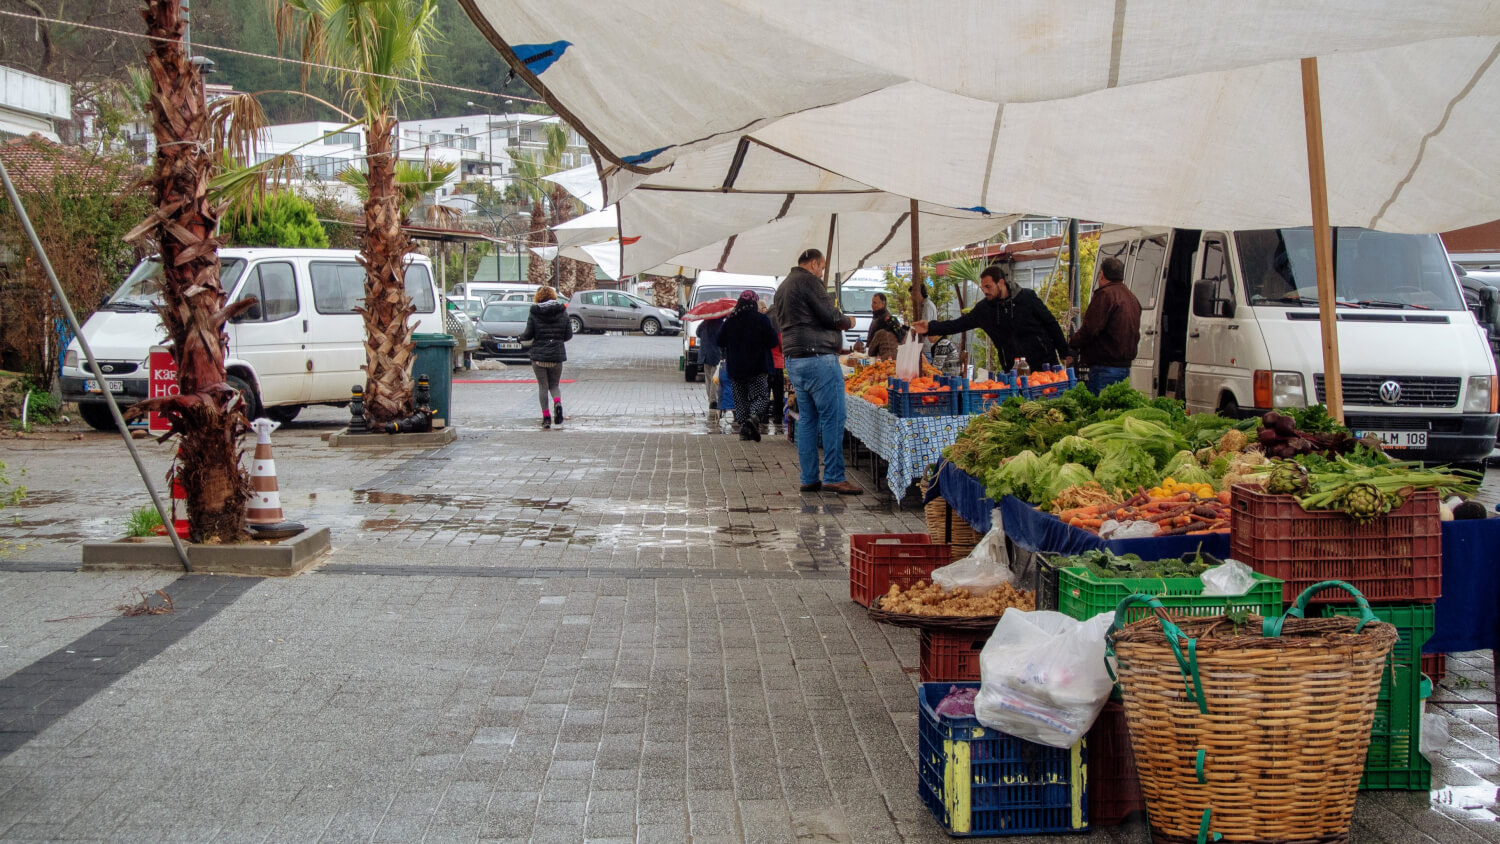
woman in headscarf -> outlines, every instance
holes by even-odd
[[[759,420],[765,413],[769,397],[768,374],[772,368],[772,350],[778,343],[777,333],[768,317],[759,311],[757,294],[752,290],[745,290],[740,296],[732,313],[725,320],[718,337],[718,343],[723,353],[734,399],[736,420],[739,424],[741,440],[760,441]]]

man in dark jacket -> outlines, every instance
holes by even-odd
[[[871,320],[865,340],[867,347],[873,344],[876,332],[884,321],[890,316],[886,294],[876,292],[872,297],[872,311]]]
[[[1124,264],[1118,258],[1110,257],[1101,261],[1101,285],[1094,291],[1080,327],[1069,340],[1069,345],[1078,351],[1081,362],[1088,365],[1087,388],[1096,395],[1108,385],[1129,379],[1129,367],[1137,354],[1141,308],[1137,298],[1124,283]]]
[[[760,441],[759,421],[765,415],[769,392],[768,374],[772,367],[772,350],[777,342],[777,335],[770,319],[759,311],[758,295],[752,290],[744,290],[740,296],[734,311],[725,321],[718,338],[732,390],[736,420],[739,424],[741,440]]]
[[[519,338],[523,341],[532,340],[529,355],[537,382],[542,414],[542,427],[546,429],[563,422],[560,386],[562,365],[566,360],[565,343],[573,337],[571,326],[563,303],[556,299],[555,290],[549,286],[541,286],[536,292],[524,331]],[[550,415],[548,409],[549,392],[553,398]]]
[[[984,331],[999,352],[1002,370],[1013,369],[1018,358],[1025,358],[1031,369],[1041,369],[1044,365],[1064,362],[1068,352],[1067,341],[1057,321],[1034,291],[1010,285],[1001,266],[991,265],[981,272],[980,286],[984,296],[968,313],[951,320],[924,320],[913,323],[912,328],[920,334],[942,336],[958,334],[976,328]]]
[[[843,375],[838,359],[843,330],[852,326],[852,321],[833,307],[821,276],[828,262],[818,249],[807,249],[778,289],[776,300],[777,322],[782,330],[782,347],[787,371],[795,390],[799,412],[797,440],[802,492],[825,490],[852,495],[861,493],[862,489],[846,480],[842,446],[846,410]],[[818,448],[821,441],[823,452],[820,472]]]

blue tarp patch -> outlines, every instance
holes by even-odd
[[[987,216],[991,215],[991,212],[986,208],[982,206],[972,206],[974,207],[961,208],[957,210],[976,212],[981,213]]]
[[[622,161],[627,164],[633,165],[645,163],[667,149],[669,147],[661,147],[634,155],[622,157]]]
[[[535,74],[540,75],[562,56],[571,43],[566,41],[557,41],[549,44],[538,44],[518,45],[513,48],[513,52],[529,70]]]

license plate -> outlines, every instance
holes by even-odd
[[[111,393],[122,393],[124,390],[123,380],[108,379],[105,383]],[[101,393],[98,381],[93,379],[89,379],[85,381],[85,391],[91,393]]]
[[[500,343],[499,346],[501,349],[512,350],[518,350],[522,348],[522,343]]]
[[[1398,450],[1405,449],[1425,449],[1428,444],[1428,432],[1424,431],[1354,431],[1355,437],[1362,437],[1366,435],[1375,435],[1379,440],[1382,448]]]

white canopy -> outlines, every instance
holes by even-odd
[[[619,217],[617,208],[612,206],[593,211],[553,227],[558,246],[565,247],[600,242],[618,236],[619,230]],[[595,183],[596,187],[598,183],[597,177]]]
[[[649,176],[710,188],[725,182],[742,136],[786,154],[766,165],[789,170],[797,158],[864,185],[948,207],[1024,211],[1165,225],[1236,228],[1307,224],[1310,220],[1299,57],[1319,57],[1331,222],[1400,231],[1443,231],[1500,217],[1500,145],[1493,142],[1495,116],[1500,113],[1500,3],[1495,0],[1234,0],[1083,0],[1063,4],[1045,0],[823,0],[704,0],[688,4],[664,0],[462,0],[472,17],[519,72],[613,165],[605,173],[606,195],[612,202]]]

